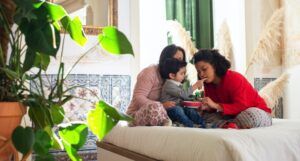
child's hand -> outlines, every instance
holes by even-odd
[[[172,101],[167,101],[162,103],[164,108],[167,109],[171,107],[172,107],[176,106],[176,102]]]
[[[204,79],[199,80],[192,86],[193,90],[200,89],[202,88],[203,84],[203,82],[208,78],[204,78]]]

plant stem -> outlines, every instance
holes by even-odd
[[[4,51],[2,49],[2,45],[0,45],[0,64],[1,62],[0,67],[4,67],[6,64],[5,65],[4,55]]]
[[[44,88],[43,90],[44,85],[43,87],[43,82],[41,81],[43,81],[40,74],[39,73],[38,77],[40,84],[40,89],[43,97],[45,97],[44,92]]]
[[[74,63],[67,73],[68,74],[64,77],[66,78],[71,72],[74,68],[79,62],[79,61],[92,51],[97,45],[98,47],[98,43],[96,44],[89,49],[89,50],[84,53],[83,52],[83,56],[82,54],[79,59]]]

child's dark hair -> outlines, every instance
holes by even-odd
[[[162,69],[164,64],[167,59],[173,58],[177,51],[181,51],[183,54],[183,61],[186,61],[186,58],[184,49],[180,47],[173,44],[166,46],[162,51],[160,55],[158,67],[159,68],[159,72],[162,73]]]
[[[209,63],[214,67],[216,75],[220,77],[224,76],[229,68],[231,67],[231,63],[222,55],[220,54],[218,50],[212,49],[201,49],[194,55],[193,59],[195,64],[198,62],[203,61]]]
[[[179,60],[174,58],[168,58],[170,59],[166,59],[162,66],[161,71],[161,75],[163,79],[170,79],[169,75],[170,73],[175,74],[183,67],[186,67],[187,63],[184,61]]]

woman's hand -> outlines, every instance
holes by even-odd
[[[223,111],[222,105],[221,107],[218,103],[217,103],[212,100],[208,97],[204,97],[202,100],[202,102],[204,106],[208,106],[209,108],[216,109],[218,111]]]
[[[172,101],[167,101],[162,103],[164,108],[166,109],[176,106],[176,102]]]

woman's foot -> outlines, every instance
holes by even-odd
[[[239,129],[239,128],[236,123],[232,122],[230,122],[226,123],[226,124],[222,126],[222,128],[227,129]]]
[[[163,126],[172,126],[172,121],[169,119],[168,119],[164,121]]]

